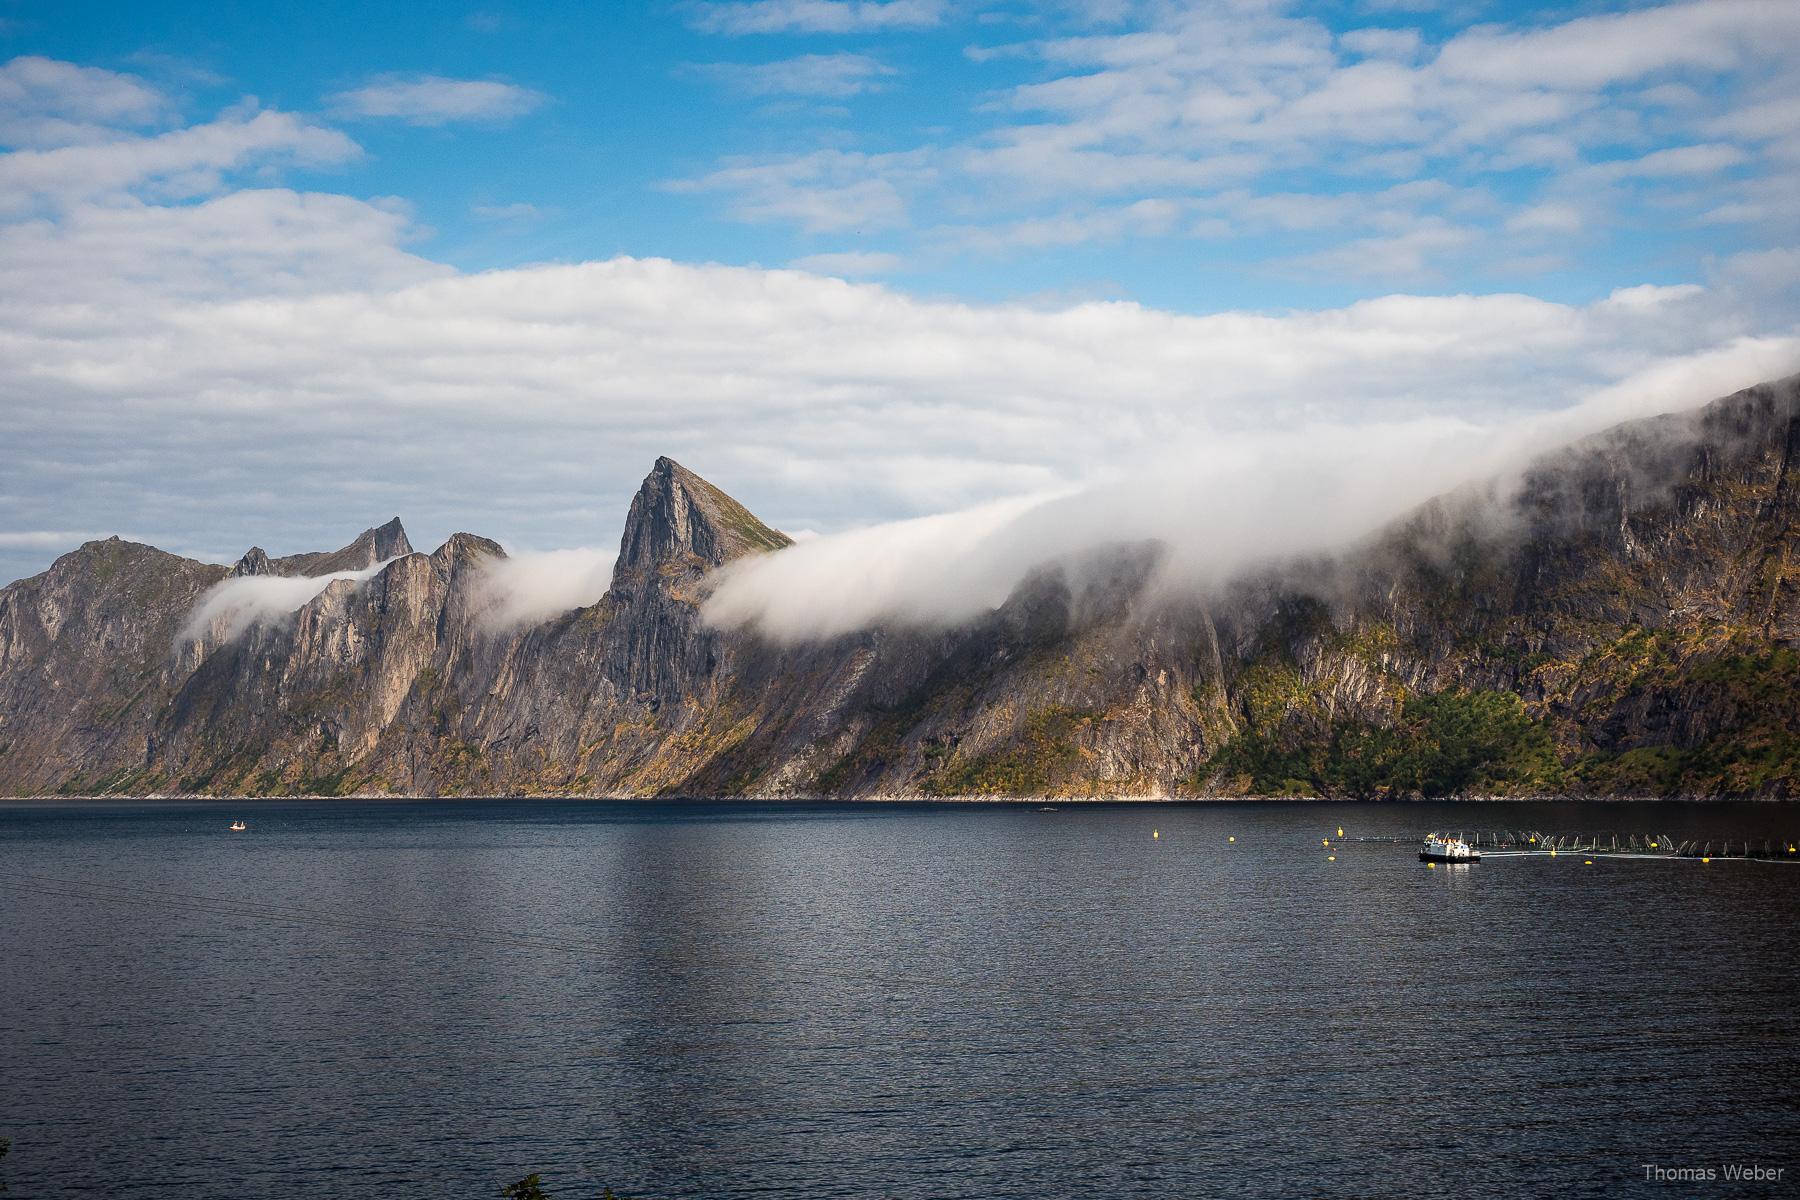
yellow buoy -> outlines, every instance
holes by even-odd
[[[1160,835],[1159,830],[1153,830],[1153,839],[1159,839]]]
[[[1335,862],[1335,855],[1328,855],[1328,861]]]
[[[1712,861],[1710,857],[1703,857],[1701,861],[1704,863],[1709,863]]]
[[[1528,840],[1530,844],[1535,844],[1537,840],[1535,836],[1531,836]]]
[[[1593,860],[1584,860],[1584,865],[1593,865]]]
[[[1344,829],[1340,826],[1337,830],[1337,836],[1341,838],[1344,836]]]
[[[1329,838],[1325,839],[1322,839],[1322,844],[1326,846],[1330,845]]]
[[[1428,869],[1432,869],[1434,870],[1437,864],[1434,862],[1428,862]]]
[[[1653,841],[1648,844],[1651,849],[1657,849],[1659,844]]]
[[[1228,843],[1235,843],[1235,836],[1228,836]]]

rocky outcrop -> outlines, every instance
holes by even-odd
[[[487,566],[505,553],[493,541],[459,533],[428,555],[414,552],[397,520],[367,531],[340,551],[275,558],[253,548],[229,571],[116,540],[91,543],[0,592],[0,790],[8,793],[505,794],[838,796],[1340,794],[1557,790],[1607,794],[1790,795],[1799,783],[1800,514],[1794,475],[1800,456],[1800,403],[1792,380],[1743,392],[1698,412],[1633,423],[1542,458],[1519,477],[1444,497],[1336,560],[1285,564],[1205,598],[1172,599],[1156,585],[1163,548],[1129,544],[1039,568],[996,610],[955,630],[878,629],[791,647],[708,626],[699,609],[719,567],[790,544],[717,487],[669,459],[658,459],[630,506],[609,592],[596,604],[523,629],[494,622]],[[320,590],[280,618],[215,625],[183,640],[184,622],[216,585],[251,586],[259,576],[314,577]]]

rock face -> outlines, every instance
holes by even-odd
[[[673,461],[659,458],[631,505],[610,590],[598,603],[525,628],[495,627],[485,566],[504,552],[489,540],[459,533],[430,555],[414,552],[396,519],[335,552],[274,558],[253,548],[230,571],[117,540],[90,543],[0,593],[0,794],[512,794],[835,796],[1593,793],[1791,795],[1800,789],[1800,388],[1791,380],[1744,391],[1697,412],[1634,422],[1540,459],[1518,479],[1443,497],[1336,560],[1287,564],[1205,598],[1171,600],[1156,584],[1162,548],[1127,544],[1040,568],[997,610],[957,630],[877,629],[793,647],[707,626],[699,612],[714,570],[790,544],[725,493]],[[291,587],[265,577],[313,577],[318,594],[278,618],[193,631],[188,618],[217,585]]]

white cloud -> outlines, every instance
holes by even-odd
[[[123,136],[108,141],[38,149],[22,149],[0,156],[0,210],[19,210],[40,202],[64,203],[155,183],[165,194],[179,196],[201,195],[219,188],[226,173],[266,159],[308,165],[335,164],[358,156],[360,147],[340,132],[314,125],[295,115],[272,110],[231,112],[209,123],[150,136]]]
[[[1436,67],[1446,77],[1514,87],[1601,88],[1677,67],[1726,72],[1750,59],[1786,53],[1800,45],[1800,6],[1765,0],[1698,0],[1578,19],[1528,31],[1483,27],[1460,35],[1444,46]]]
[[[1782,82],[1800,39],[1800,5],[1754,0],[1690,0],[1570,19],[1543,16],[1472,27],[1435,44],[1418,28],[1363,28],[1335,35],[1325,23],[1281,3],[1147,4],[1108,12],[1126,30],[969,49],[971,61],[1035,58],[1049,76],[1003,89],[979,110],[999,120],[957,142],[874,156],[833,149],[828,175],[809,154],[732,159],[688,186],[720,194],[728,213],[744,220],[786,222],[811,232],[872,225],[942,242],[946,229],[983,228],[990,245],[1036,236],[1053,245],[1120,236],[1116,226],[1071,202],[1071,196],[1105,197],[1112,212],[1145,200],[1189,204],[1213,212],[1189,224],[1146,223],[1128,236],[1161,239],[1181,230],[1209,238],[1276,227],[1252,206],[1219,204],[1220,189],[1343,199],[1392,182],[1421,177],[1508,198],[1475,218],[1419,205],[1410,216],[1426,228],[1392,249],[1403,270],[1384,272],[1391,278],[1428,278],[1451,262],[1501,267],[1519,261],[1506,236],[1569,217],[1571,195],[1596,184],[1630,184],[1582,197],[1583,226],[1601,240],[1636,227],[1644,207],[1669,202],[1682,180],[1728,169],[1758,194],[1711,206],[1713,223],[1771,224],[1785,215],[1776,163],[1800,138],[1791,134],[1792,87]],[[1367,262],[1405,231],[1352,222],[1336,231],[1344,262]],[[903,159],[928,168],[929,186],[921,189],[879,167]],[[786,21],[798,7],[753,6],[770,22]]]
[[[789,264],[792,268],[820,274],[849,278],[856,278],[886,274],[903,267],[903,259],[891,253],[875,251],[843,251],[814,254],[798,258]]]
[[[753,96],[787,96],[843,98],[881,90],[884,80],[899,73],[872,56],[849,53],[804,55],[765,63],[717,63],[696,65],[693,70],[736,92]]]
[[[723,627],[749,627],[782,642],[829,637],[880,624],[951,625],[996,609],[1033,572],[1053,564],[1079,577],[1092,555],[1152,540],[1165,549],[1155,585],[1185,594],[1207,593],[1249,568],[1344,549],[1429,499],[1469,482],[1504,478],[1536,453],[1619,421],[1681,407],[1780,372],[1800,357],[1800,336],[1775,340],[1753,340],[1657,365],[1554,411],[1516,413],[1502,421],[1420,416],[1398,421],[1313,422],[1288,429],[1236,429],[1147,450],[1129,469],[1073,493],[990,504],[959,512],[830,535],[728,567],[704,606],[707,619]]]
[[[0,65],[0,142],[41,147],[70,144],[105,136],[112,127],[150,124],[168,116],[168,102],[160,92],[129,75],[36,56],[20,56]]]
[[[1652,179],[1699,175],[1710,175],[1744,163],[1749,157],[1743,150],[1729,144],[1707,144],[1664,148],[1634,159],[1600,163],[1588,169],[1588,174],[1599,179],[1647,178]]]
[[[198,642],[213,646],[234,640],[255,626],[275,623],[289,618],[338,580],[359,584],[375,577],[392,559],[364,569],[306,577],[270,576],[245,576],[226,578],[203,594],[177,636],[177,646]]]
[[[98,297],[117,297],[106,308],[121,319],[131,303],[160,304],[174,297],[211,301],[226,295],[279,296],[339,289],[380,289],[442,276],[448,269],[405,252],[401,245],[411,234],[408,210],[396,204],[376,204],[341,196],[276,189],[239,190],[193,205],[160,205],[114,198],[101,202],[77,202],[61,212],[55,222],[37,220],[0,224],[0,298],[0,314],[30,305],[35,325],[62,305],[100,321],[101,313],[88,307]]]
[[[487,559],[482,565],[477,604],[483,608],[482,619],[488,628],[499,631],[535,624],[598,601],[607,592],[617,549],[586,547],[551,551],[512,551],[507,557]]]
[[[527,114],[543,105],[548,98],[540,91],[496,80],[460,80],[431,75],[382,77],[362,87],[337,93],[329,98],[334,112],[345,117],[397,119],[417,126],[438,126],[458,121],[501,122]]]
[[[1338,39],[1345,49],[1359,56],[1401,59],[1413,59],[1422,49],[1422,37],[1416,29],[1364,28],[1346,32]]]
[[[739,0],[735,2],[698,4],[693,15],[694,27],[704,32],[733,35],[784,33],[854,33],[927,28],[942,21],[946,7],[944,0]]]
[[[0,386],[10,447],[1,488],[13,529],[186,529],[199,547],[315,543],[313,533],[402,511],[423,542],[465,526],[520,544],[598,546],[615,539],[632,489],[657,454],[669,453],[731,491],[775,525],[825,530],[794,563],[864,562],[905,545],[869,603],[917,612],[931,546],[968,556],[999,528],[1016,530],[1016,545],[958,584],[965,603],[987,603],[1040,553],[1087,548],[1103,534],[1176,535],[1195,570],[1275,546],[1269,523],[1332,539],[1447,479],[1481,468],[1500,444],[1591,420],[1590,396],[1688,404],[1800,364],[1792,307],[1765,302],[1783,258],[1722,263],[1705,287],[1628,289],[1587,305],[1515,295],[1393,295],[1317,310],[1185,314],[1127,303],[969,304],[824,276],[887,263],[846,235],[837,259],[800,259],[806,270],[771,270],[629,258],[462,273],[415,253],[417,231],[405,206],[266,186],[173,204],[172,196],[250,164],[354,152],[347,138],[284,114],[238,114],[162,137],[123,136],[98,148],[135,156],[130,164],[26,176],[82,181],[37,188],[38,206],[0,217]],[[1092,203],[1093,190],[1064,195],[1044,224],[1012,223],[1039,243],[1185,227],[1200,218],[1312,235],[1382,274],[1428,274],[1443,257],[1471,253],[1471,226],[1515,215],[1480,186],[1431,180],[1334,196],[1162,192]],[[685,185],[726,195],[748,216],[789,220],[826,232],[907,220],[909,204],[940,182],[956,154],[927,150],[891,156],[825,151]],[[521,560],[525,621],[591,594],[605,566],[602,552]],[[1105,144],[1088,169],[1141,162],[1144,184],[1213,160]],[[1312,72],[1317,46],[1303,38],[1287,61],[1265,45],[1260,67],[1220,49],[1219,71]],[[1158,43],[1109,41],[1056,51],[1072,60],[1154,64]],[[1135,138],[1162,118],[1128,104],[1105,118]],[[848,526],[920,516],[901,531],[835,539]],[[32,542],[0,557],[39,566],[53,546]],[[1208,93],[1194,121],[1241,120]],[[1043,497],[1093,496],[1091,517]],[[256,135],[222,153],[213,146],[265,118]],[[39,159],[0,157],[0,179]],[[1060,146],[1077,159],[1090,150],[1067,130]],[[1221,517],[1234,505],[1263,514],[1253,522]],[[1554,211],[1526,221],[1554,233]]]
[[[1434,451],[1434,467],[1470,469],[1457,447],[1479,447],[1536,410],[1563,410],[1621,379],[1733,345],[1756,346],[1760,363],[1799,354],[1791,328],[1756,305],[1734,310],[1706,289],[1662,290],[1579,307],[1518,296],[1393,296],[1315,312],[1186,316],[1122,302],[1036,307],[951,303],[810,274],[629,259],[460,274],[403,253],[404,216],[345,198],[250,192],[175,211],[147,205],[118,226],[91,215],[112,251],[59,250],[57,228],[29,221],[8,230],[32,255],[0,254],[0,377],[14,448],[7,489],[16,528],[185,528],[210,545],[317,541],[310,533],[400,510],[423,540],[462,527],[540,545],[604,545],[616,538],[630,492],[655,456],[666,452],[718,482],[776,525],[835,529],[862,519],[943,512],[1130,479],[1172,456],[1250,455],[1317,425],[1328,445],[1363,446],[1365,438]],[[260,269],[233,270],[230,242],[212,232],[237,222],[260,231],[287,284],[273,289]],[[1734,358],[1691,380],[1690,402],[1741,383]],[[138,274],[136,260],[185,261],[182,272]],[[387,282],[358,282],[366,263],[389,263]],[[1398,467],[1368,450],[1376,476]],[[1004,572],[969,593],[988,597]]]
[[[1311,254],[1288,259],[1289,268],[1335,276],[1388,281],[1417,281],[1437,278],[1439,265],[1447,257],[1464,251],[1479,239],[1476,231],[1433,219],[1423,219],[1405,232],[1357,239]]]
[[[905,224],[907,208],[906,192],[933,177],[928,152],[873,155],[834,150],[824,150],[778,160],[734,162],[704,176],[668,183],[669,190],[692,193],[717,192],[727,194],[732,214],[749,221],[790,221],[813,233],[889,228]]]
[[[994,253],[1018,249],[1036,249],[1118,239],[1131,234],[1158,234],[1173,229],[1183,212],[1182,205],[1169,200],[1150,198],[1124,205],[1061,213],[1053,216],[1030,218],[1007,224],[940,230],[939,235],[951,238],[960,245]]]
[[[1583,217],[1580,209],[1574,204],[1547,202],[1519,210],[1506,220],[1505,228],[1510,232],[1547,233],[1571,233],[1579,230],[1583,224]]]

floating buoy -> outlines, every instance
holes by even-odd
[[[1659,844],[1653,841],[1649,843],[1649,849],[1657,849]]]
[[[1529,843],[1534,844],[1537,842],[1537,837],[1533,836],[1528,839]]]
[[[1328,861],[1333,862],[1335,861],[1335,855],[1328,855]]]
[[[1710,857],[1703,857],[1701,861],[1704,863],[1709,863],[1712,861]]]
[[[1158,830],[1153,830],[1153,840],[1160,838],[1160,834]]]
[[[1235,843],[1235,836],[1228,836],[1228,843]]]
[[[1344,836],[1344,830],[1341,826],[1337,828],[1337,836],[1340,838]]]
[[[1593,865],[1593,860],[1589,859],[1590,860],[1584,860],[1584,865]]]
[[[1327,847],[1331,844],[1328,838],[1326,839],[1322,839],[1322,844]]]
[[[1437,864],[1434,862],[1428,862],[1428,869],[1435,870]]]

